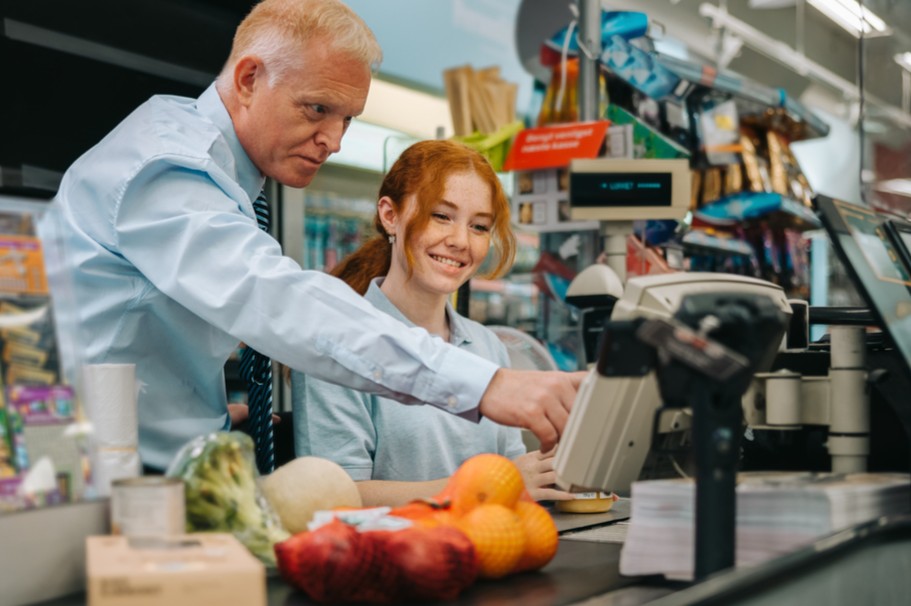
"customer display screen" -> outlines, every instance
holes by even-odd
[[[672,203],[672,174],[668,172],[645,173],[641,172],[571,172],[570,190],[572,194],[572,206],[579,207],[640,206],[645,207],[664,206],[669,207]]]
[[[889,235],[886,218],[870,209],[821,196],[816,197],[815,204],[835,250],[845,265],[860,293],[868,302],[881,321],[883,329],[890,337],[911,371],[911,268],[902,255],[896,241]]]

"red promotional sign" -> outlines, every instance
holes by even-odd
[[[504,170],[531,170],[563,167],[568,165],[573,158],[594,158],[598,156],[610,121],[598,121],[555,125],[526,129],[518,133],[504,165]]]

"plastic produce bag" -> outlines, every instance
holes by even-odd
[[[479,568],[474,546],[466,535],[455,527],[423,524],[417,521],[386,514],[389,508],[319,512],[311,525],[311,530],[299,533],[275,546],[280,574],[286,581],[302,590],[313,600],[324,603],[341,602],[399,603],[405,601],[434,601],[454,599],[477,579]]]
[[[269,567],[276,567],[274,544],[291,536],[282,526],[277,515],[257,485],[258,473],[256,469],[253,440],[242,432],[217,432],[191,440],[179,451],[166,472],[167,476],[180,478],[185,482],[186,526],[188,532],[230,532],[248,548],[252,554]]]

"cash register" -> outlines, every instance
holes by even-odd
[[[701,466],[713,470],[706,478],[728,477],[722,492],[734,493],[731,475],[743,462],[729,452],[739,450],[744,418],[749,429],[785,431],[808,424],[822,426],[829,432],[825,442],[833,470],[847,472],[868,470],[870,445],[881,438],[870,420],[871,398],[887,404],[888,411],[904,430],[903,435],[889,434],[889,448],[904,453],[904,471],[908,470],[907,444],[911,429],[911,366],[911,256],[908,245],[911,235],[908,224],[864,208],[819,195],[815,206],[838,254],[869,308],[821,316],[808,312],[810,324],[825,316],[832,338],[803,352],[789,351],[783,323],[770,322],[760,351],[737,351],[744,337],[727,337],[700,322],[717,316],[710,303],[692,301],[710,294],[768,300],[782,317],[792,316],[792,308],[780,288],[768,282],[724,274],[672,274],[628,279],[605,324],[597,362],[581,387],[555,458],[556,482],[563,488],[627,492],[632,482],[642,477],[646,455],[655,450],[663,433],[676,431],[691,438],[691,453],[712,445]],[[697,359],[714,346],[736,361],[737,354],[751,353],[750,363],[741,365],[753,375],[735,407],[724,377],[711,365],[697,370]],[[785,367],[804,353],[822,353],[827,369],[810,377]],[[721,425],[701,434],[690,426],[696,416],[719,417],[718,408],[737,408]],[[667,324],[660,339],[645,340],[641,324],[659,320]],[[735,434],[726,453],[719,444],[722,430]],[[697,569],[699,565],[699,467],[697,463]],[[674,348],[683,352],[672,371],[667,359]],[[733,507],[729,493],[728,504],[718,512],[730,520]],[[686,404],[709,399],[699,414]],[[727,566],[717,562],[702,570],[705,575]],[[702,306],[701,315],[684,309]],[[689,333],[677,343],[677,332]],[[863,324],[879,325],[876,333]],[[715,464],[723,458],[727,461],[722,468]],[[741,321],[741,335],[749,335]],[[695,385],[704,395],[692,394]],[[704,542],[717,544],[717,536]]]
[[[809,309],[803,324],[827,322],[831,327],[827,339],[796,350],[784,338],[773,359],[764,360],[742,401],[746,424],[758,431],[788,431],[807,424],[827,429],[825,440],[836,467],[845,471],[867,469],[869,451],[884,450],[900,453],[900,461],[893,455],[888,462],[889,470],[906,471],[909,467],[908,440],[911,430],[911,324],[911,223],[882,215],[870,209],[819,195],[814,204],[834,248],[867,306],[863,309],[821,310]],[[671,432],[688,430],[691,420],[688,410],[658,415],[662,402],[653,371],[639,376],[604,376],[604,360],[625,358],[623,351],[611,351],[611,344],[601,341],[597,364],[591,369],[573,407],[555,460],[558,482],[566,488],[628,492],[631,483],[642,476],[645,462],[656,441]],[[649,317],[671,318],[685,296],[700,292],[736,291],[766,294],[789,317],[793,308],[780,287],[765,281],[730,274],[680,273],[630,278],[612,306],[609,321]],[[888,444],[874,444],[881,433]]]

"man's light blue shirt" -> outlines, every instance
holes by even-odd
[[[448,477],[469,457],[482,453],[497,453],[512,459],[526,451],[518,428],[500,426],[485,418],[476,424],[427,406],[404,407],[383,397],[367,394],[322,381],[298,372],[292,372],[292,396],[295,430],[295,449],[298,456],[317,456],[332,460],[345,469],[354,480],[379,480],[422,481]],[[494,333],[480,324],[459,315],[447,304],[451,333],[450,344],[485,357],[502,366],[508,366],[509,360],[507,350]],[[383,279],[375,279],[369,287],[364,298],[382,311],[410,326],[414,326],[394,305],[380,288]]]
[[[164,469],[181,445],[195,436],[228,427],[223,365],[241,340],[281,363],[328,381],[381,394],[409,403],[429,403],[476,420],[478,403],[498,365],[436,340],[421,329],[410,329],[382,313],[340,281],[320,272],[305,271],[283,254],[277,241],[257,227],[252,203],[265,181],[240,144],[228,113],[213,84],[197,99],[158,95],[145,102],[67,171],[47,220],[57,221],[63,238],[65,268],[70,271],[79,331],[76,338],[83,363],[135,363],[142,389],[138,402],[140,453],[145,464]]]

